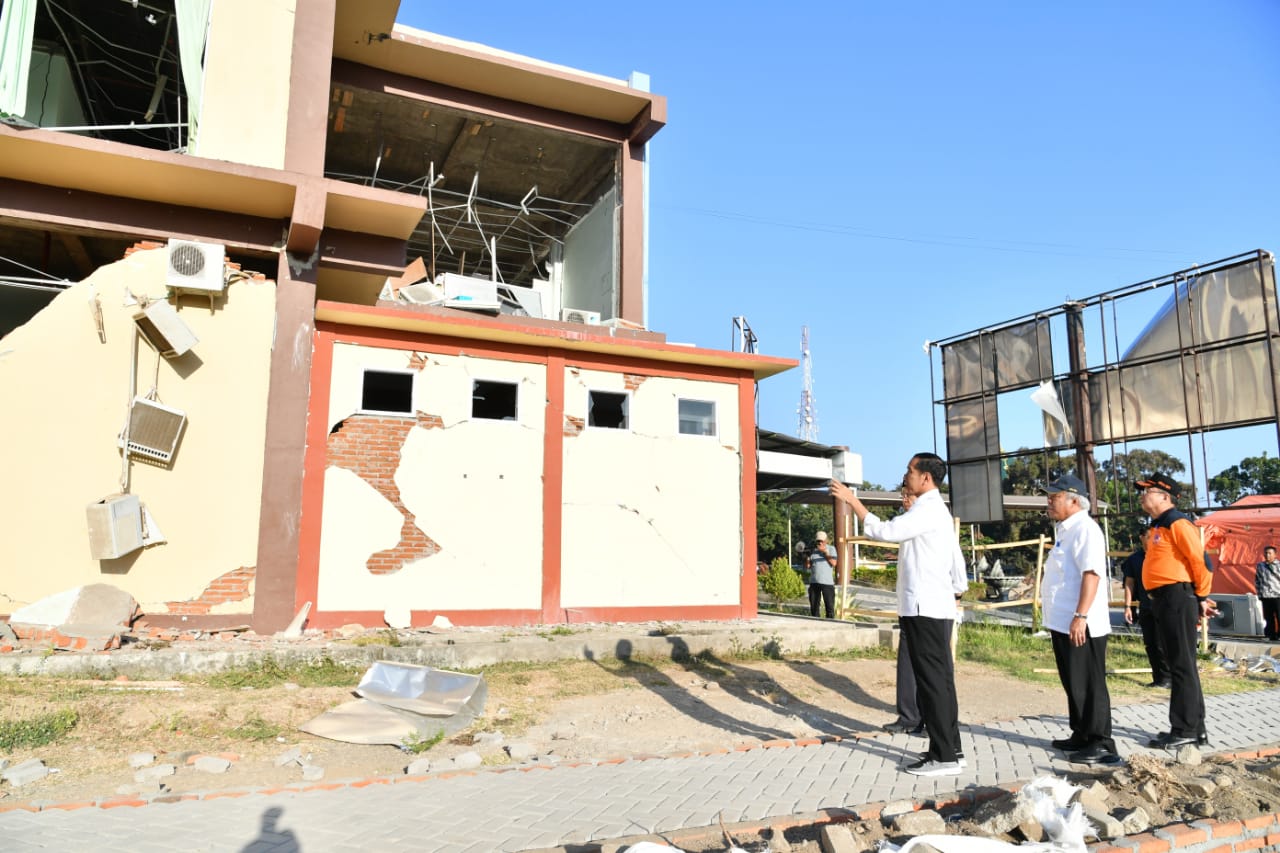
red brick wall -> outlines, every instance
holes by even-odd
[[[404,505],[394,477],[400,463],[403,444],[411,429],[417,426],[429,429],[443,427],[441,417],[418,412],[416,419],[355,414],[340,422],[327,438],[327,465],[350,470],[366,482],[393,505],[403,517],[400,540],[395,547],[373,554],[365,564],[370,573],[377,575],[395,573],[407,563],[438,553],[441,547],[424,533]]]
[[[248,598],[250,585],[254,579],[256,572],[255,567],[241,567],[218,577],[195,599],[187,601],[176,601],[166,602],[169,614],[178,615],[207,615],[214,605],[234,601],[242,601]]]

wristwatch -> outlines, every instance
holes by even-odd
[[[1087,619],[1087,615],[1080,613],[1073,614],[1073,619]]]

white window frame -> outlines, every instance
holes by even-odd
[[[416,418],[415,404],[416,388],[418,371],[410,369],[404,369],[373,367],[362,367],[361,372],[361,383],[359,391],[360,403],[357,413],[394,417]],[[409,407],[408,411],[404,411],[364,408],[365,378],[371,373],[398,375],[408,375],[411,379],[410,388]]]
[[[718,439],[719,433],[718,401],[692,397],[677,397],[676,430],[677,435],[698,438]],[[712,429],[709,434],[695,433],[686,433],[681,430],[681,419],[679,407],[682,402],[704,403],[711,406],[711,423]]]

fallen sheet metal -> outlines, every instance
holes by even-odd
[[[425,739],[441,734],[449,735],[466,727],[482,714],[487,696],[487,686],[482,677],[417,665],[380,661],[374,663],[361,679],[355,691],[359,698],[325,712],[299,727],[302,731],[322,737],[351,743],[400,745],[409,737]]]

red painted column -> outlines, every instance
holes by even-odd
[[[562,516],[563,484],[565,363],[564,355],[550,354],[546,363],[546,397],[543,472],[543,537],[541,606],[543,624],[552,624],[564,621],[561,603]]]

